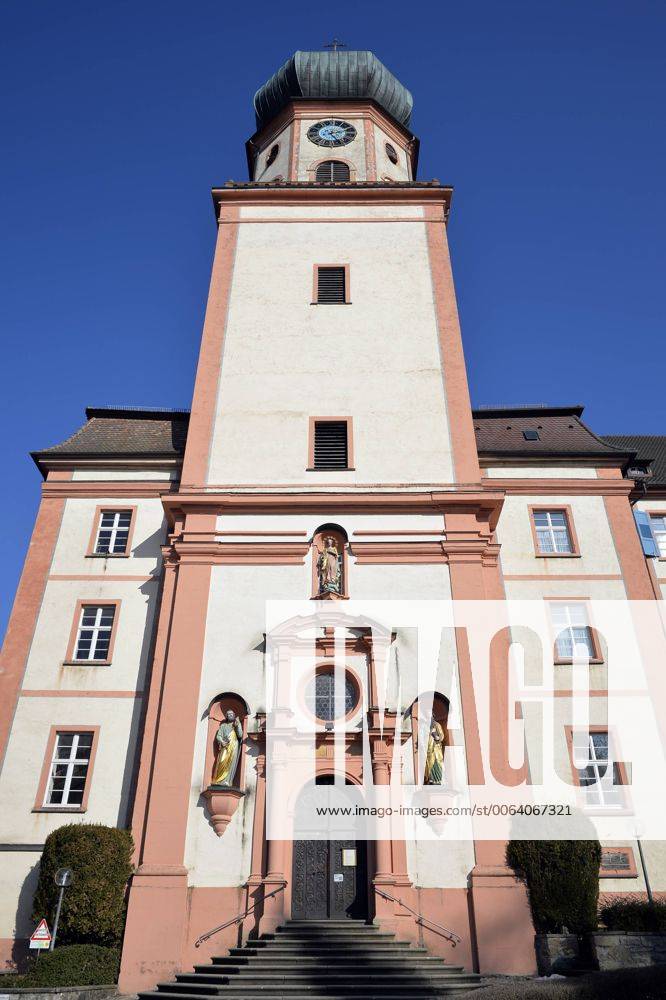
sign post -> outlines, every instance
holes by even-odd
[[[54,878],[55,883],[60,889],[55,918],[54,924],[53,935],[50,944],[50,951],[54,949],[65,888],[71,885],[74,879],[74,875],[71,868],[61,868],[56,871]]]

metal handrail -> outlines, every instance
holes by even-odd
[[[393,901],[406,909],[414,915],[417,919],[417,923],[424,925],[426,922],[435,926],[446,938],[452,942],[453,948],[463,939],[454,932],[433,920],[416,911],[402,900],[393,896],[389,893],[379,887],[375,887],[375,891],[386,899]]]
[[[195,942],[196,949],[205,941],[220,931],[230,926],[241,923],[259,904],[283,891],[287,884],[286,880],[283,884],[262,897],[262,899],[256,901],[242,912],[220,925],[212,929],[199,937]]]

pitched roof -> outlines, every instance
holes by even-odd
[[[480,457],[513,458],[517,460],[548,458],[612,458],[623,462],[635,458],[641,461],[653,460],[651,484],[666,484],[666,436],[651,435],[612,435],[602,438],[593,433],[581,419],[583,406],[479,407],[472,412]],[[89,458],[105,456],[178,460],[184,453],[190,414],[188,410],[129,407],[90,407],[86,409],[87,422],[63,442],[31,454],[42,472],[49,460],[68,457]],[[526,440],[523,431],[538,431],[538,440]]]
[[[636,453],[636,459],[641,462],[651,461],[651,470],[652,474],[646,485],[666,485],[666,435],[605,435],[604,440],[615,447],[622,448]]]
[[[584,407],[578,405],[561,407],[535,406],[491,408],[479,408],[472,411],[479,454],[483,456],[510,457],[523,460],[542,457],[615,458],[620,461],[630,458],[631,449],[616,447],[594,434],[580,418]],[[537,432],[538,438],[531,440],[525,437],[525,432]]]
[[[189,410],[147,409],[136,407],[90,407],[86,409],[87,422],[66,440],[51,447],[34,452],[32,456],[39,468],[43,470],[42,463],[50,458],[114,456],[133,458],[141,456],[171,459],[182,456],[184,451],[189,419]]]

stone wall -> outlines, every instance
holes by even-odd
[[[666,934],[645,932],[606,931],[590,934],[593,955],[601,971],[606,971],[624,968],[653,966],[666,963]]]

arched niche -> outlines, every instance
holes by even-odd
[[[318,600],[338,600],[348,598],[348,534],[342,526],[332,523],[325,523],[317,528],[313,536],[312,545],[312,598]],[[338,570],[337,586],[332,578],[336,562]]]
[[[234,786],[245,792],[246,752],[246,742],[248,723],[250,712],[247,702],[239,695],[233,692],[225,692],[218,695],[210,702],[207,714],[207,726],[206,755],[204,771],[204,789],[211,785],[216,755],[215,737],[220,724],[225,720],[227,711],[232,710],[240,721],[243,733],[238,764],[234,780]]]
[[[446,768],[446,749],[450,744],[450,735],[448,729],[449,699],[439,692],[430,691],[422,693],[412,704],[409,710],[411,721],[413,762],[415,779],[415,784],[419,785],[423,784],[423,768],[431,717],[442,727],[444,738],[444,764]],[[423,762],[419,767],[419,746],[425,741],[426,745],[423,749]]]

